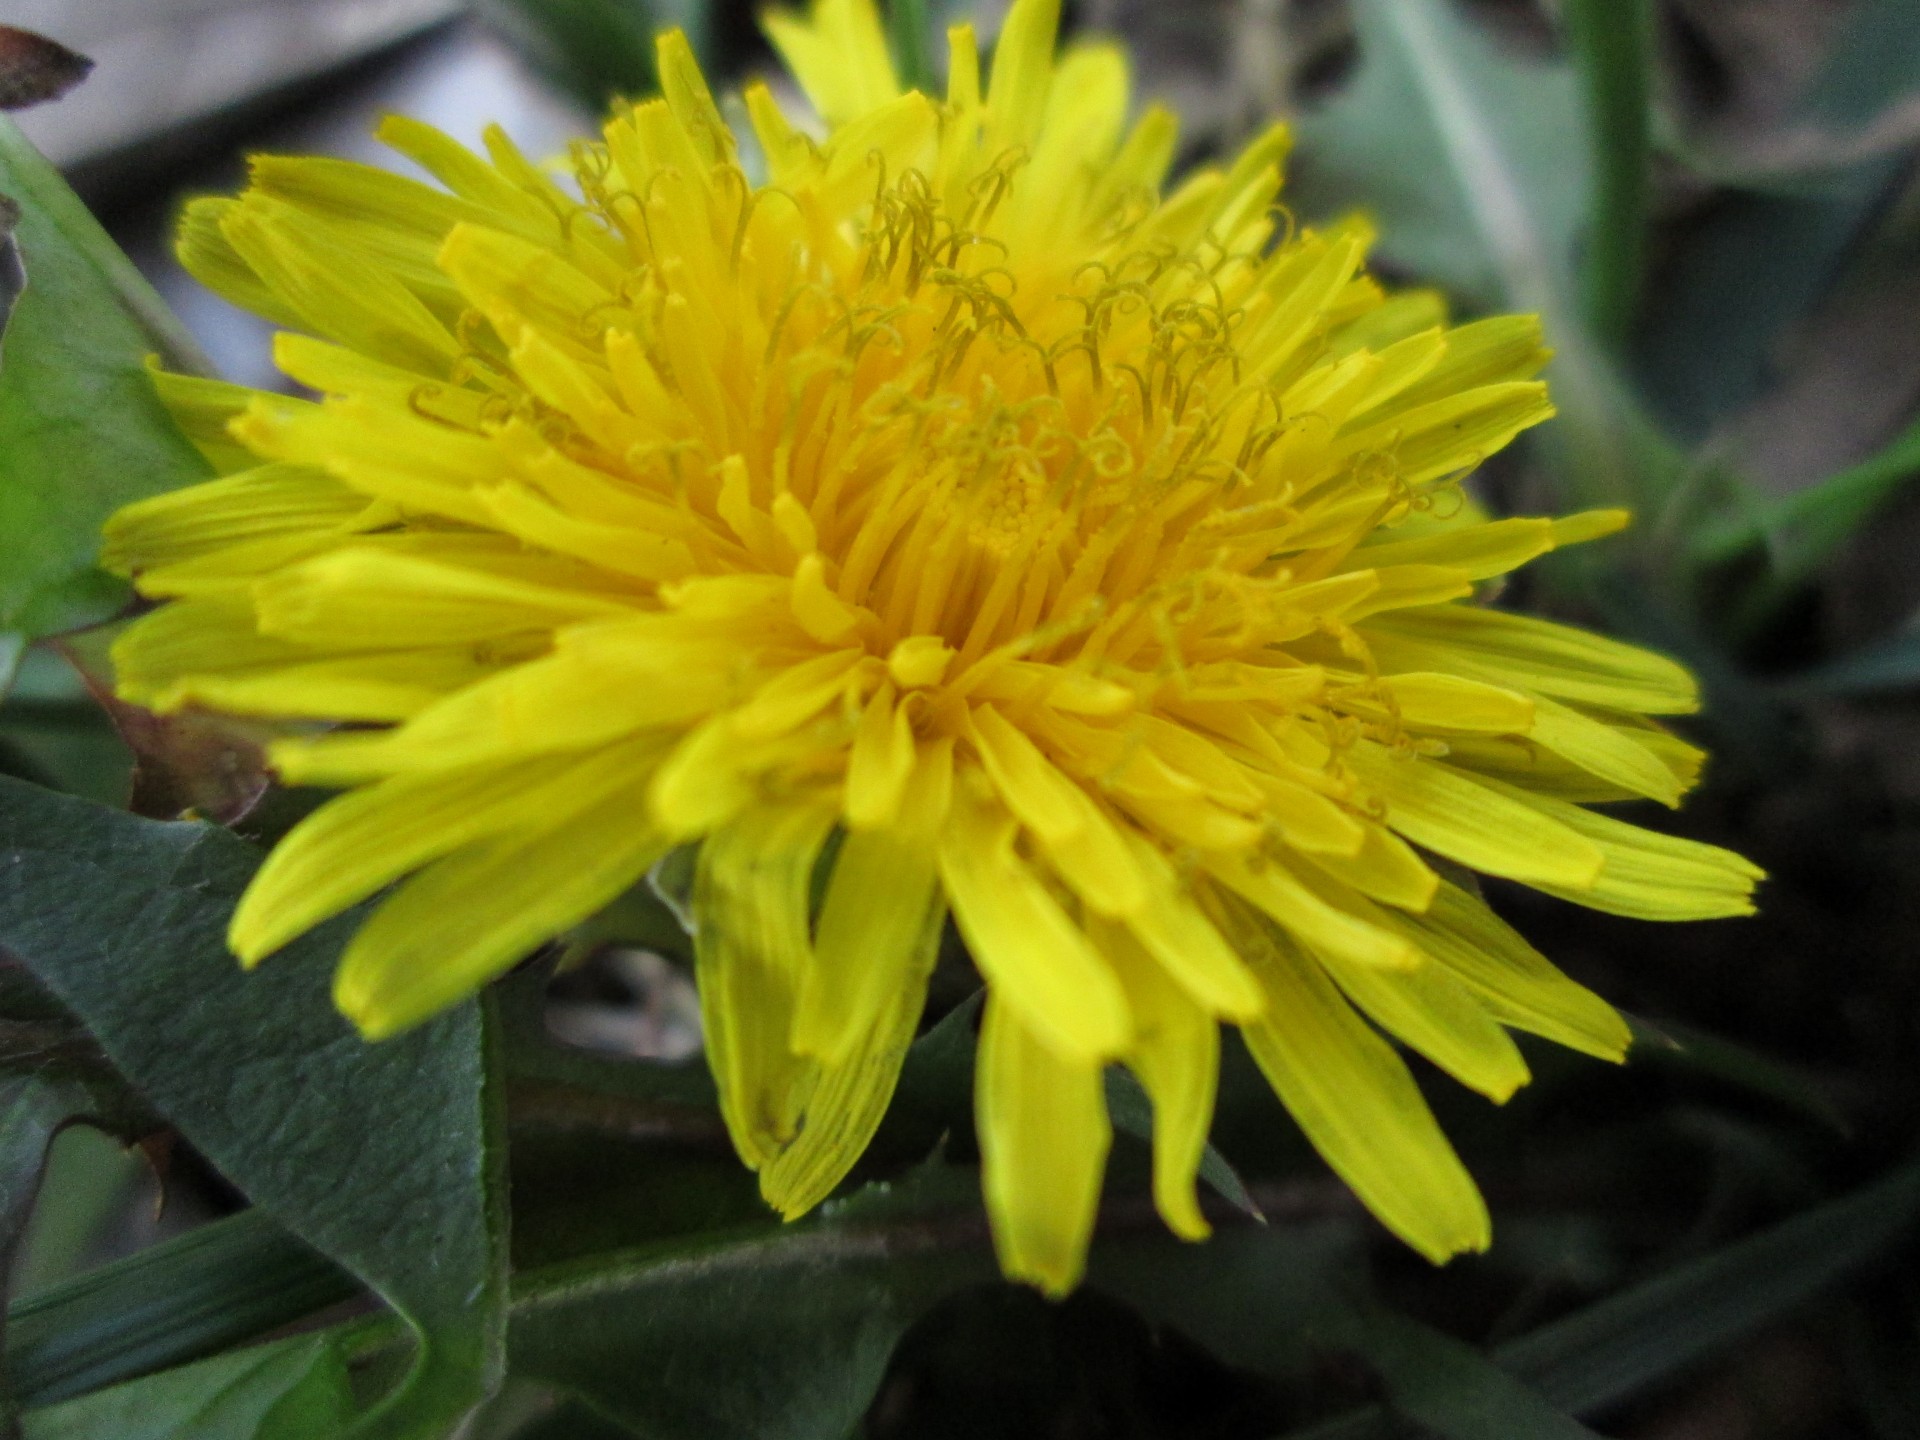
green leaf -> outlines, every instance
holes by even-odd
[[[429,1433],[463,1413],[498,1382],[505,1294],[503,1196],[497,1173],[497,1087],[490,1084],[479,1010],[470,1003],[398,1039],[367,1046],[334,1011],[328,993],[334,958],[357,917],[347,916],[293,945],[255,974],[242,974],[223,944],[226,919],[260,858],[245,842],[207,825],[152,823],[15,781],[0,780],[0,939],[83,1020],[117,1068],[233,1182],[302,1238],[352,1270],[403,1314],[421,1337],[409,1379],[357,1433],[381,1437]]]
[[[995,1277],[974,1174],[932,1165],[895,1186],[875,1186],[791,1225],[769,1223],[528,1275],[517,1285],[511,1336],[515,1372],[579,1393],[604,1412],[657,1440],[844,1440],[868,1408],[899,1337],[930,1305],[959,1286]]]
[[[127,747],[74,668],[47,642],[26,649],[16,670],[12,688],[0,701],[0,772],[118,806],[124,806],[132,787],[132,758]]]
[[[933,23],[925,0],[889,0],[887,14],[889,43],[898,77],[903,87],[931,95],[938,95],[938,77],[934,52]]]
[[[1592,1413],[1632,1397],[1702,1361],[1796,1307],[1912,1235],[1920,1224],[1920,1166],[1908,1166],[1874,1186],[1820,1207],[1617,1294],[1493,1350],[1492,1361],[1553,1405],[1573,1415]],[[1396,1434],[1382,1408],[1375,1405],[1302,1433],[1292,1440],[1374,1440]],[[1533,1434],[1525,1429],[1485,1433]]]
[[[1875,454],[1832,476],[1778,500],[1745,506],[1718,516],[1691,539],[1690,546],[1698,566],[1727,566],[1764,549],[1767,568],[1742,594],[1727,623],[1736,634],[1755,634],[1920,473],[1920,421],[1916,421]],[[1843,688],[1830,693],[1863,693],[1884,686],[1879,674],[1890,670],[1890,683],[1900,684],[1897,641],[1890,655],[1869,654],[1858,667],[1842,661],[1830,681]],[[1829,688],[1829,681],[1809,676],[1810,693]],[[1866,687],[1858,692],[1844,689],[1852,684]]]
[[[1911,109],[1920,88],[1920,9],[1906,0],[1869,0],[1853,9],[1820,77],[1807,97],[1807,111],[1816,118],[1847,127],[1862,128],[1886,117],[1888,109],[1899,104]]]
[[[658,32],[675,27],[685,30],[696,54],[705,55],[711,29],[707,0],[486,0],[482,11],[539,67],[592,116],[601,116],[616,97],[642,99],[656,88],[654,38]]]
[[[1483,1440],[1492,1436],[1526,1437],[1530,1440],[1597,1440],[1595,1433],[1559,1409],[1541,1393],[1473,1347],[1398,1313],[1376,1307],[1367,1314],[1358,1349],[1379,1374],[1391,1395],[1393,1408],[1447,1440]]]
[[[203,479],[208,467],[168,418],[144,369],[144,357],[157,352],[174,368],[207,371],[207,364],[149,286],[12,122],[0,116],[0,192],[20,209],[15,233],[26,280],[0,344],[0,632],[32,637],[98,622],[124,603],[125,587],[95,567],[101,524],[121,503]]]
[[[1382,1306],[1371,1297],[1363,1265],[1361,1232],[1351,1221],[1337,1220],[1223,1230],[1201,1247],[1162,1246],[1138,1240],[1096,1247],[1088,1283],[1126,1300],[1151,1320],[1173,1326],[1206,1346],[1224,1363],[1297,1385],[1312,1377],[1320,1356],[1335,1352],[1356,1355],[1368,1364],[1388,1391],[1393,1410],[1448,1440],[1481,1440],[1508,1436],[1542,1440],[1592,1440],[1591,1432],[1558,1410],[1516,1376],[1475,1349]],[[1314,1440],[1396,1434],[1377,1407],[1311,1431]]]
[[[114,1072],[74,1018],[25,973],[9,966],[0,970],[0,1275],[13,1273],[13,1262],[41,1185],[52,1141],[66,1125],[83,1120],[127,1141],[159,1130],[162,1124]],[[8,1414],[23,1392],[11,1356],[8,1365],[9,1382],[0,1394],[0,1415]]]
[[[1704,215],[1678,235],[1644,315],[1634,356],[1640,385],[1664,423],[1688,441],[1698,442],[1759,399],[1775,378],[1775,361],[1782,340],[1830,290],[1906,172],[1902,160],[1875,160],[1782,194],[1727,193]]]
[[[1743,187],[1786,192],[1804,184],[1808,178],[1887,155],[1908,145],[1920,132],[1920,9],[1909,0],[1863,0],[1847,8],[1815,76],[1787,108],[1785,116],[1755,134],[1730,130],[1717,137],[1676,137],[1671,146],[1689,167],[1714,180]]]
[[[1651,1022],[1635,1015],[1626,1016],[1633,1033],[1633,1056],[1636,1063],[1677,1066],[1771,1100],[1814,1121],[1841,1137],[1851,1136],[1854,1127],[1813,1078],[1792,1065],[1761,1054],[1735,1042],[1671,1020]]]
[[[1552,309],[1568,292],[1575,239],[1585,222],[1592,161],[1583,139],[1579,83],[1568,64],[1512,54],[1448,0],[1356,0],[1353,11],[1361,50],[1358,70],[1340,94],[1299,118],[1300,152],[1292,187],[1309,210],[1322,215],[1359,207],[1375,216],[1380,227],[1379,253],[1388,263],[1450,290],[1481,308]]]
[[[1900,490],[1920,474],[1920,424],[1918,420],[1874,455],[1841,472],[1781,500],[1762,522],[1769,544],[1778,585],[1804,583],[1866,524]]]
[[[1790,694],[1807,698],[1830,697],[1865,697],[1910,691],[1920,687],[1920,631],[1908,630],[1794,677],[1782,687]]]
[[[1585,1413],[1630,1396],[1739,1340],[1913,1235],[1920,1224],[1920,1166],[1909,1165],[1877,1184],[1817,1208],[1633,1288],[1499,1348],[1495,1358],[1571,1412]]]
[[[256,1207],[106,1265],[12,1306],[7,1318],[10,1386],[23,1406],[47,1405],[186,1363],[251,1340],[360,1292],[358,1282]]]
[[[25,638],[17,633],[0,633],[0,702],[4,702],[10,692],[21,662],[25,656],[27,648]]]
[[[1911,138],[1920,106],[1920,7],[1907,0],[1868,0],[1850,13],[1820,77],[1807,96],[1806,112],[1811,122],[1848,134],[1854,148],[1866,148]]]
[[[1584,263],[1586,312],[1594,332],[1613,347],[1624,344],[1634,324],[1645,262],[1651,155],[1650,79],[1655,37],[1655,15],[1651,0],[1569,0],[1564,11],[1572,55],[1582,83],[1594,151],[1592,219]]]
[[[33,1413],[25,1423],[25,1440],[178,1440],[292,1440],[343,1433],[352,1415],[352,1399],[338,1333],[322,1332],[249,1348],[105,1390]]]

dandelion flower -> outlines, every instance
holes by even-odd
[[[107,556],[159,605],[116,648],[121,692],[160,711],[193,706],[289,721],[271,757],[287,780],[342,790],[278,844],[233,918],[232,946],[251,965],[333,913],[382,894],[339,962],[337,1004],[371,1038],[420,1022],[613,899],[672,848],[699,844],[692,903],[707,1052],[732,1140],[781,1214],[803,1214],[846,1176],[886,1108],[950,916],[986,983],[976,1096],[986,1201],[1004,1270],[1059,1293],[1080,1275],[1110,1138],[1102,1072],[1126,1065],[1153,1102],[1155,1200],[1178,1235],[1207,1233],[1194,1185],[1214,1102],[1220,1024],[1234,1024],[1306,1135],[1384,1224],[1433,1261],[1488,1243],[1489,1216],[1391,1040],[1497,1101],[1528,1078],[1512,1029],[1617,1060],[1629,1034],[1611,1007],[1555,970],[1458,879],[1464,866],[1613,913],[1674,920],[1745,913],[1758,871],[1733,854],[1642,830],[1585,807],[1640,797],[1676,804],[1702,757],[1651,719],[1696,708],[1689,674],[1657,654],[1476,603],[1476,588],[1549,550],[1617,529],[1619,512],[1489,521],[1462,500],[1458,479],[1550,410],[1535,318],[1449,325],[1431,294],[1389,295],[1364,273],[1365,224],[1296,230],[1277,207],[1285,130],[1164,192],[1176,123],[1158,108],[1130,123],[1126,57],[1106,43],[1055,51],[1059,0],[1016,0],[985,80],[968,27],[954,29],[945,98],[901,89],[871,0],[827,0],[768,26],[825,125],[817,139],[758,85],[743,96],[766,177],[756,184],[681,35],[659,41],[660,99],[620,107],[561,184],[492,132],[485,159],[403,118],[379,132],[438,186],[336,160],[256,158],[246,193],[189,206],[179,250],[203,282],[281,325],[276,361],[316,402],[162,374],[162,395],[222,476],[119,512]]]

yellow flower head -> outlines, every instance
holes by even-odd
[[[1214,1100],[1219,1021],[1234,1022],[1304,1132],[1384,1223],[1433,1260],[1488,1243],[1487,1211],[1383,1031],[1496,1100],[1527,1079],[1509,1028],[1617,1059],[1629,1035],[1610,1007],[1557,972],[1429,855],[1621,914],[1676,920],[1747,912],[1757,871],[1736,856],[1606,819],[1584,803],[1645,797],[1676,804],[1701,756],[1646,718],[1695,708],[1690,676],[1655,654],[1475,604],[1475,586],[1625,517],[1485,520],[1464,504],[1458,478],[1549,411],[1537,321],[1515,316],[1449,328],[1432,295],[1388,296],[1363,273],[1364,225],[1297,231],[1276,205],[1285,131],[1162,194],[1176,127],[1156,108],[1129,125],[1126,58],[1107,44],[1054,53],[1059,0],[1017,0],[984,87],[971,30],[954,29],[946,98],[900,90],[871,0],[827,0],[769,26],[828,128],[815,140],[759,85],[744,95],[767,178],[757,185],[680,35],[660,40],[661,99],[619,109],[560,185],[494,133],[485,160],[405,119],[380,132],[445,188],[339,161],[257,158],[246,194],[189,208],[181,255],[213,288],[284,325],[276,358],[317,404],[163,375],[164,395],[224,477],[120,512],[107,554],[163,605],[127,632],[116,658],[130,700],[302,720],[272,752],[286,779],[345,789],[281,842],[233,919],[232,944],[247,963],[398,880],[345,951],[337,1002],[373,1038],[420,1021],[616,897],[672,847],[700,843],[693,903],[708,1054],[733,1140],[781,1213],[804,1213],[847,1174],[886,1108],[949,914],[987,984],[976,1094],[987,1203],[1005,1270],[1059,1292],[1079,1276],[1109,1140],[1102,1069],[1127,1065],[1153,1100],[1156,1202],[1179,1235],[1207,1233],[1193,1189]]]

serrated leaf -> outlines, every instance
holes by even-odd
[[[24,1423],[25,1440],[179,1440],[294,1440],[342,1433],[350,1421],[353,1402],[337,1333],[322,1332],[249,1348],[104,1390],[32,1413]]]
[[[225,922],[260,858],[244,841],[206,825],[146,821],[15,781],[0,780],[0,938],[89,1028],[116,1067],[227,1177],[309,1243],[358,1274],[409,1320],[421,1338],[416,1363],[403,1387],[355,1433],[383,1437],[432,1433],[475,1404],[498,1380],[505,1294],[503,1198],[493,1159],[497,1120],[478,1008],[468,1004],[407,1035],[369,1046],[334,1012],[328,993],[333,961],[356,917],[349,916],[297,943],[254,974],[242,974],[225,949]]]
[[[157,351],[175,368],[206,369],[207,363],[157,296],[12,121],[0,116],[0,191],[20,212],[13,232],[25,281],[0,342],[0,633],[35,637],[98,622],[123,604],[125,587],[95,567],[101,524],[119,504],[205,478],[207,464],[179,433],[156,397],[143,362]]]
[[[893,1187],[876,1186],[789,1226],[770,1223],[527,1276],[516,1292],[511,1341],[515,1372],[574,1391],[653,1440],[844,1440],[869,1407],[900,1335],[931,1305],[958,1286],[991,1280],[996,1275],[972,1171],[950,1172],[935,1164]]]

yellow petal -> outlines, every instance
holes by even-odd
[[[763,29],[828,124],[840,126],[886,103],[900,93],[884,31],[872,0],[817,0],[810,20],[780,11],[771,11],[762,16]]]
[[[1765,872],[1736,853],[1718,847],[1641,828],[1561,800],[1530,793],[1494,780],[1486,781],[1549,820],[1576,832],[1596,847],[1604,859],[1604,868],[1594,885],[1579,888],[1536,882],[1535,887],[1590,908],[1637,918],[1674,921],[1733,917],[1754,913],[1753,891]]]
[[[1208,1141],[1218,1081],[1218,1025],[1130,935],[1110,922],[1095,929],[1096,944],[1116,967],[1136,1019],[1136,1039],[1124,1061],[1140,1081],[1152,1104],[1153,1185],[1156,1207],[1173,1232],[1188,1240],[1205,1239],[1211,1229],[1200,1209],[1196,1191],[1198,1169]]]
[[[913,759],[898,818],[885,828],[848,831],[838,851],[819,915],[812,958],[802,973],[793,1038],[797,1051],[833,1062],[846,1060],[916,964],[929,924],[937,932],[944,909],[938,890],[937,848],[951,798],[951,741],[930,742]]]
[[[1360,742],[1347,759],[1363,782],[1387,803],[1387,823],[1405,838],[1482,872],[1537,884],[1557,884],[1579,888],[1590,887],[1599,877],[1603,861],[1600,849],[1581,833],[1506,791],[1425,756],[1395,754],[1369,742]]]
[[[1019,1012],[990,989],[977,1050],[976,1119],[982,1157],[982,1186],[1001,1267],[1008,1277],[1034,1284],[1049,1296],[1062,1296],[1076,1285],[1082,1273],[1098,1207],[1104,1163],[1112,1139],[1099,1060],[1065,1057],[1030,1029]]]
[[[1422,912],[1427,908],[1440,882],[1437,875],[1406,843],[1379,824],[1367,824],[1363,846],[1353,857],[1303,851],[1302,858],[1334,879],[1369,898],[1403,910]]]
[[[457,692],[496,676],[508,660],[479,654],[473,646],[350,654],[327,659],[305,659],[292,663],[246,667],[233,665],[229,656],[225,669],[182,676],[154,689],[129,683],[128,695],[138,692],[149,706],[164,713],[192,705],[233,714],[340,721],[400,721],[409,719]]]
[[[644,820],[638,780],[608,791],[590,808],[549,827],[506,833],[454,852],[407,881],[355,935],[342,958],[333,986],[336,1005],[370,1039],[384,1038],[421,1021],[480,987],[542,943],[604,906],[637,881],[668,845]]]
[[[1674,807],[1679,804],[1683,791],[1681,781],[1660,756],[1639,741],[1637,730],[1613,725],[1542,697],[1537,703],[1534,724],[1525,732],[1532,741],[1623,791]]]
[[[762,1197],[788,1220],[799,1217],[826,1197],[860,1158],[885,1115],[924,1007],[928,980],[938,953],[942,915],[935,907],[924,912],[922,927],[885,975],[887,986],[878,1009],[854,1035],[852,1044],[836,1058],[821,1061],[810,1088],[798,1136],[761,1168]]]
[[[1004,805],[1033,833],[1038,850],[1086,905],[1106,915],[1132,914],[1146,902],[1146,882],[1120,823],[1101,810],[1082,787],[1062,773],[1020,729],[991,705],[974,708],[970,738]]]
[[[1401,936],[1374,924],[1307,883],[1284,862],[1272,856],[1251,860],[1238,856],[1207,857],[1206,864],[1211,873],[1269,917],[1315,948],[1358,964],[1409,970],[1421,963],[1418,951]],[[1327,890],[1337,894],[1337,886]]]
[[[634,786],[660,750],[627,745],[585,757],[544,758],[489,770],[400,776],[331,800],[299,823],[280,841],[249,885],[231,921],[229,941],[243,962],[252,964],[317,924],[432,860],[508,830],[540,832],[591,808],[609,789]]]
[[[298,216],[292,208],[254,193],[221,216],[220,228],[232,247],[276,297],[302,318],[300,326],[387,362],[432,377],[446,377],[460,354],[459,343],[441,320],[386,267],[370,264],[353,247],[310,215]]]
[[[256,393],[250,388],[213,379],[172,373],[159,368],[157,359],[149,358],[147,369],[154,387],[175,423],[220,475],[247,469],[257,464],[255,456],[233,440],[226,426],[250,404]]]
[[[1008,13],[995,48],[987,98],[988,123],[985,147],[988,156],[996,156],[1010,148],[1031,146],[1046,108],[1053,69],[1053,54],[1059,26],[1060,0],[1015,0]]]
[[[718,1088],[722,1114],[736,1149],[749,1166],[760,1168],[795,1140],[818,1067],[794,1054],[790,1046],[795,990],[809,954],[809,905],[813,867],[832,824],[832,810],[816,805],[753,810],[707,837],[699,851],[693,900],[696,968],[708,1062]]]
[[[326,537],[368,510],[368,499],[325,474],[303,466],[271,464],[238,471],[224,478],[147,498],[120,509],[106,523],[101,563],[120,574],[134,574],[262,539],[291,535]]]
[[[1451,675],[1417,672],[1384,676],[1379,683],[1378,698],[1364,692],[1340,698],[1341,709],[1370,717],[1391,718],[1418,730],[1443,733],[1525,734],[1535,724],[1537,702],[1517,691]]]
[[[300,328],[307,323],[301,312],[264,282],[224,233],[223,221],[237,209],[239,201],[222,197],[202,197],[189,201],[182,213],[174,250],[183,267],[199,282],[237,306],[265,318],[279,327]]]
[[[1624,1057],[1632,1036],[1625,1022],[1607,1002],[1562,974],[1475,896],[1455,886],[1443,883],[1426,915],[1396,920],[1434,960],[1475,992],[1499,1021],[1602,1059],[1617,1061]]]
[[[1136,858],[1147,879],[1146,896],[1139,909],[1125,916],[1123,923],[1132,936],[1194,1000],[1212,1014],[1241,1022],[1258,1014],[1265,1001],[1258,982],[1192,898],[1190,878],[1179,876],[1149,841],[1135,836],[1131,842]]]
[[[1021,1015],[1023,1024],[1064,1057],[1098,1062],[1124,1050],[1131,1027],[1123,991],[1085,935],[1013,849],[1015,822],[956,778],[953,808],[940,845],[939,868],[954,918],[993,994]]]
[[[631,614],[634,607],[608,595],[515,579],[487,571],[362,547],[337,549],[259,582],[255,588],[262,634],[323,643],[341,634],[378,634],[390,645],[433,645],[477,642],[532,631],[544,631],[569,622]]]
[[[1501,1104],[1529,1079],[1529,1071],[1515,1044],[1470,989],[1430,960],[1409,971],[1391,971],[1330,960],[1327,970],[1345,994],[1380,1027],[1426,1057],[1457,1080]],[[1391,918],[1378,915],[1378,923],[1391,927]]]
[[[1683,666],[1652,652],[1541,619],[1466,606],[1446,606],[1418,612],[1402,612],[1368,621],[1364,633],[1384,669],[1440,669],[1582,703],[1649,714],[1685,714],[1698,709],[1698,687]]]
[[[1435,1264],[1463,1251],[1486,1249],[1492,1229],[1483,1200],[1435,1121],[1410,1073],[1388,1044],[1354,1012],[1317,965],[1270,927],[1247,925],[1235,934],[1269,992],[1266,1016],[1244,1030],[1253,1057],[1316,1149],[1386,1226]]]
[[[916,751],[911,720],[904,706],[896,704],[892,684],[884,684],[867,701],[849,753],[845,805],[846,822],[854,831],[889,827],[899,811],[914,767]]]

